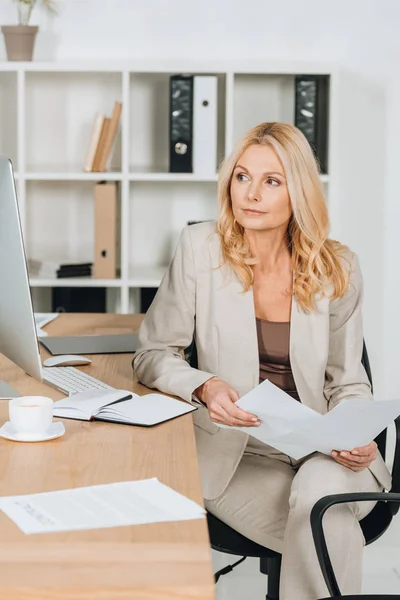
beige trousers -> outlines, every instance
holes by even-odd
[[[317,500],[326,495],[338,493],[364,491],[381,491],[381,487],[370,471],[355,472],[340,465],[330,457],[316,453],[297,462],[250,436],[246,450],[232,479],[224,493],[218,499],[205,501],[208,510],[237,531],[261,545],[282,553],[282,568],[280,586],[280,600],[314,600],[329,596],[318,564],[310,527],[310,512]],[[372,509],[375,503],[362,502],[331,507],[324,516],[324,530],[330,555],[342,594],[357,594],[361,593],[362,552],[365,541],[358,521],[365,517]]]

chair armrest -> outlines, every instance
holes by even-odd
[[[355,493],[350,493],[330,495],[322,498],[314,505],[310,517],[312,533],[316,550],[317,556],[321,570],[329,592],[332,597],[341,596],[340,592],[328,552],[322,524],[323,517],[327,509],[336,504],[365,501],[382,501],[396,503],[400,504],[400,493],[372,492],[357,492]]]
[[[400,416],[395,420],[396,436],[394,459],[392,473],[392,485],[391,492],[396,493],[400,493]],[[399,506],[393,506],[392,514],[396,514],[399,509]]]

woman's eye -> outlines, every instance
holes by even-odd
[[[243,181],[247,178],[245,174],[243,173],[238,173],[236,177],[238,181]]]
[[[275,186],[279,185],[281,183],[278,180],[270,178],[267,179],[268,184]]]

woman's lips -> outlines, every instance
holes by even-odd
[[[243,209],[243,212],[250,215],[261,215],[265,214],[264,212],[250,209]]]

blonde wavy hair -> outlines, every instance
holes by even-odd
[[[329,218],[320,178],[318,166],[310,145],[300,130],[292,125],[276,122],[261,124],[251,129],[239,142],[234,150],[223,162],[220,168],[218,190],[219,214],[217,225],[217,231],[220,237],[222,249],[222,263],[229,263],[243,283],[243,291],[249,291],[254,279],[253,266],[257,262],[251,253],[244,229],[234,218],[230,195],[230,190],[234,169],[240,157],[249,146],[256,144],[269,146],[273,149],[283,165],[292,209],[292,214],[287,233],[294,275],[293,293],[299,306],[305,311],[309,312],[315,309],[315,299],[318,294],[326,295],[328,285],[331,299],[343,297],[347,291],[349,283],[349,267],[344,260],[349,250],[340,243],[328,238],[329,228]]]

